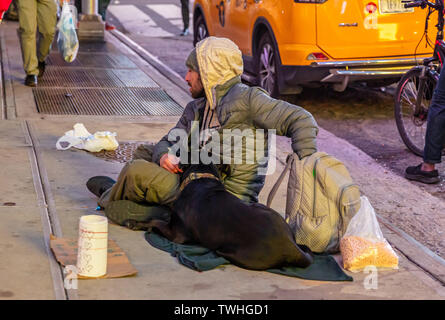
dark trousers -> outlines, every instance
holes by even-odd
[[[181,0],[182,14],[183,22],[184,26],[184,30],[188,28],[189,28],[189,0]]]
[[[104,22],[106,21],[106,14],[107,8],[111,1],[112,0],[99,0],[98,3],[98,11],[99,15],[101,15]]]
[[[440,75],[438,83],[434,91],[431,104],[428,111],[427,126],[423,158],[424,162],[432,164],[441,163],[441,158],[442,150],[445,144],[445,70],[444,68]]]

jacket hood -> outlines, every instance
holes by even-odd
[[[188,57],[185,64],[186,64],[187,68],[188,68],[195,71],[199,73],[198,60],[197,62],[196,52],[196,48],[193,48]]]
[[[243,72],[243,68],[242,53],[234,42],[226,38],[209,37],[202,40],[196,44],[196,53],[201,79],[208,102],[211,109],[215,108],[219,99],[217,91],[218,87],[223,85],[233,78],[238,78]]]

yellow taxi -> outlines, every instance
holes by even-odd
[[[371,86],[382,86],[397,82],[401,75],[423,58],[432,54],[433,49],[427,43],[424,35],[426,11],[419,8],[405,8],[401,0],[195,0],[193,12],[194,44],[207,36],[227,37],[234,41],[243,53],[244,71],[243,78],[249,82],[260,85],[272,95],[300,93],[303,87],[318,86],[322,84],[331,84],[337,92],[344,90],[349,83],[357,81],[364,82]],[[434,41],[436,33],[434,26],[437,22],[437,17],[429,21],[428,36]]]

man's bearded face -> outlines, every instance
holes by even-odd
[[[204,90],[199,73],[193,70],[189,69],[185,77],[185,81],[187,82],[190,87],[189,91],[194,99],[206,96]]]

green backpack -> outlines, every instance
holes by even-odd
[[[295,235],[296,242],[307,246],[315,253],[334,253],[339,251],[339,242],[346,230],[350,220],[360,208],[360,192],[358,186],[353,182],[347,169],[341,161],[323,152],[317,152],[300,160],[295,153],[289,154],[285,168],[270,192],[267,203],[269,207],[288,169],[290,170],[287,192],[285,219]]]

